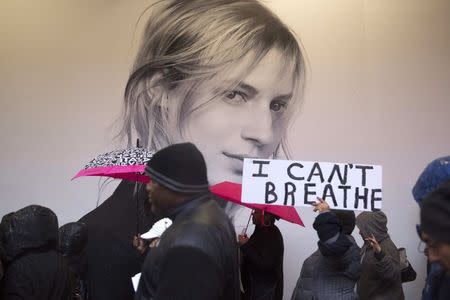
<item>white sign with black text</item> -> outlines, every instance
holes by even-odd
[[[370,211],[374,209],[381,209],[382,203],[382,167],[378,165],[301,161],[258,159],[244,159],[242,190],[242,202],[251,203],[293,206],[311,206],[319,196],[328,202],[332,209],[340,209]]]

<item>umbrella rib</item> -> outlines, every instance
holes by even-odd
[[[248,220],[247,224],[242,233],[242,234],[246,234],[250,221],[251,217],[252,217],[252,213],[251,213],[248,219]]]

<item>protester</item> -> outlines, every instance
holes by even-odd
[[[7,256],[5,247],[7,246],[5,245],[6,239],[6,231],[9,230],[9,226],[11,218],[14,213],[8,213],[2,217],[0,225],[0,282],[3,277],[6,269],[7,261]]]
[[[163,233],[157,246],[152,248],[146,257],[135,300],[150,299],[194,299],[198,300],[209,299],[238,300],[239,296],[238,249],[234,228],[226,214],[212,198],[209,189],[205,160],[199,150],[192,143],[183,143],[169,146],[157,152],[147,164],[146,171],[151,180],[147,187],[148,194],[152,212],[159,217],[167,217],[173,221],[172,225]]]
[[[67,260],[72,277],[74,289],[72,298],[78,300],[84,300],[88,299],[88,294],[86,281],[87,261],[86,249],[88,238],[86,225],[79,222],[71,222],[60,227],[59,232],[59,251]]]
[[[449,285],[450,271],[450,181],[447,181],[432,192],[425,196],[422,203],[420,216],[421,220],[421,239],[426,243],[428,252],[428,258],[431,263],[437,263],[441,265],[443,269],[440,273],[436,272],[432,276],[440,276],[435,279],[437,289],[431,292],[434,299],[450,299],[450,289]]]
[[[424,198],[431,192],[437,188],[442,184],[446,182],[450,182],[450,156],[444,156],[436,159],[429,163],[418,178],[416,183],[412,191],[414,198],[419,205],[421,205]],[[422,294],[422,300],[447,299],[450,294],[450,275],[440,263],[436,262],[431,262],[428,260],[427,269],[427,279]],[[419,237],[422,239],[421,226],[418,226]],[[429,249],[426,248],[424,252],[427,257],[428,258]],[[440,299],[438,295],[443,295]]]
[[[254,210],[252,218],[255,229],[250,238],[245,235],[239,235],[239,243],[242,256],[241,275],[244,293],[243,294],[243,299],[248,300],[281,300],[283,295],[283,267],[284,245],[282,235],[275,223],[276,217],[269,213],[258,210]]]
[[[356,219],[356,224],[364,241],[364,245],[361,250],[362,259],[361,274],[360,279],[357,285],[357,293],[361,300],[378,299],[404,299],[402,287],[401,276],[400,259],[398,249],[389,236],[387,226],[387,216],[381,211],[363,212],[358,215]]]
[[[442,184],[446,182],[450,182],[450,156],[446,156],[435,159],[427,165],[418,178],[413,188],[412,193],[416,202],[420,205],[425,196],[434,190]]]
[[[145,191],[139,184],[138,192],[134,193],[135,183],[124,180],[109,198],[98,207],[80,219],[79,222],[86,224],[89,237],[87,245],[87,254],[88,268],[86,276],[90,299],[95,300],[131,300],[134,296],[134,290],[130,278],[140,271],[144,258],[141,254],[136,251],[132,244],[133,236],[141,230],[148,230],[157,218],[151,214],[144,214],[144,203],[149,200]]]
[[[320,212],[314,222],[313,226],[316,230],[319,237],[318,248],[313,254],[304,261],[298,281],[292,295],[291,300],[334,299],[357,299],[357,295],[354,291],[355,284],[359,278],[361,269],[360,258],[360,250],[351,234],[355,226],[355,215],[353,211],[330,211],[329,205],[321,199],[314,205],[314,210]]]
[[[31,205],[19,210],[12,215],[8,229],[5,234],[5,248],[7,257],[9,261],[7,270],[2,281],[1,293],[1,300],[18,299],[53,300],[69,300],[71,295],[72,289],[69,270],[67,263],[60,253],[57,252],[58,234],[58,223],[56,215],[48,208],[36,205]]]

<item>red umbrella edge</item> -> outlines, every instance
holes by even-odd
[[[242,186],[241,184],[230,182],[225,181],[210,187],[211,192],[219,197],[231,202],[253,209],[259,209],[277,216],[284,220],[305,227],[295,207],[290,206],[272,205],[245,203],[241,202]]]

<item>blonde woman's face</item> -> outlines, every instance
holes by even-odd
[[[291,101],[293,89],[292,71],[284,67],[284,60],[278,50],[272,49],[236,87],[230,90],[226,89],[241,71],[242,67],[250,63],[250,58],[237,65],[235,70],[229,72],[220,79],[219,84],[204,84],[197,89],[192,96],[194,100],[193,108],[198,108],[188,115],[183,125],[183,133],[177,142],[188,141],[193,142],[204,155],[207,165],[210,185],[223,181],[241,182],[243,163],[243,158],[249,157],[264,158],[270,158],[276,150],[286,129],[286,123],[283,117]],[[225,90],[213,99],[218,90]],[[183,95],[171,95],[175,98]]]

